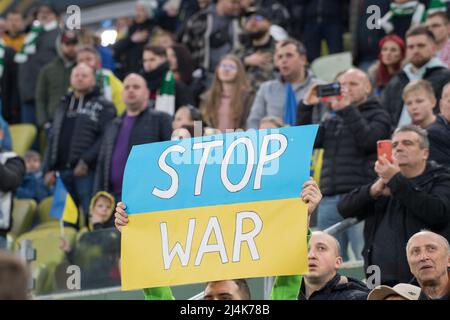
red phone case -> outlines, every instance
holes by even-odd
[[[378,155],[378,159],[382,159],[381,158],[384,154],[389,161],[392,163],[392,147],[391,140],[379,140],[381,141],[377,141],[377,147]]]

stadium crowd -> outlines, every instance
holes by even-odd
[[[310,223],[308,262],[310,273],[299,279],[276,278],[272,293],[273,299],[315,299],[450,299],[450,34],[449,1],[431,0],[357,0],[197,0],[138,0],[135,6],[135,16],[116,19],[117,42],[104,48],[95,31],[83,27],[79,30],[67,30],[63,16],[51,2],[42,2],[27,12],[9,11],[0,22],[0,250],[8,248],[8,235],[16,222],[13,218],[14,199],[32,199],[38,204],[53,195],[57,178],[61,179],[81,213],[75,223],[65,225],[81,233],[126,225],[127,221],[121,197],[123,175],[128,155],[133,145],[241,130],[317,124],[319,129],[314,148],[322,150],[320,165],[313,164],[321,179],[304,187],[305,196],[320,189],[320,196],[310,200],[310,214],[316,212]],[[340,86],[340,94],[326,99],[318,93],[324,82],[310,68],[315,59],[345,51],[352,51],[353,67],[331,75]],[[351,258],[364,261],[364,268],[375,265],[381,269],[380,286],[370,291],[365,283],[339,274],[339,267]],[[7,278],[18,283],[16,294],[0,290],[0,298],[20,298],[26,272],[20,262],[0,251],[0,286]],[[244,279],[208,284],[205,298],[251,298]],[[18,138],[23,124],[36,129],[27,151],[20,156],[15,152],[14,129]],[[334,236],[322,231],[348,218],[357,218],[358,223]],[[369,28],[367,7],[377,4],[383,13],[375,28]],[[392,140],[392,159],[376,154],[379,140]],[[59,247],[70,261],[74,249],[62,239]],[[161,294],[145,290],[145,296],[150,299]],[[37,215],[28,231],[42,223]],[[172,298],[171,293],[164,291],[161,297]],[[346,34],[352,40],[345,44]]]

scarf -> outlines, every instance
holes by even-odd
[[[446,12],[447,10],[447,4],[448,0],[431,0],[428,7],[427,14],[428,15],[438,12]]]
[[[43,26],[39,21],[35,20],[32,25],[31,30],[27,35],[23,44],[19,52],[16,54],[14,59],[16,63],[24,63],[28,60],[28,56],[36,53],[36,46],[37,40],[39,36],[42,32],[46,31],[46,32],[54,30],[58,28],[58,24],[56,20]]]
[[[402,4],[398,4],[393,2],[390,4],[390,8],[388,12],[379,22],[379,26],[383,28],[386,33],[390,33],[395,29],[391,21],[394,17],[408,16],[412,16],[411,22],[411,26],[418,25],[425,20],[426,16],[426,9],[424,5],[418,1],[410,1]]]
[[[0,79],[1,79],[3,75],[5,60],[4,62],[5,54],[5,45],[4,40],[0,38]]]
[[[104,97],[105,99],[109,101],[113,101],[112,92],[111,82],[109,73],[104,69],[101,69],[97,71],[96,76],[96,84],[100,91],[100,95]]]
[[[153,71],[147,72],[143,74],[148,86],[149,90],[154,91],[158,90],[155,105],[155,110],[162,111],[167,113],[173,116],[175,111],[175,78],[173,72],[169,70],[169,63],[165,62]]]
[[[285,124],[292,126],[296,126],[296,113],[297,105],[296,96],[291,83],[287,82],[285,85],[285,95],[284,116],[284,120]]]

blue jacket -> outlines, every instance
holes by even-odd
[[[42,172],[39,172],[33,173],[27,173],[24,178],[21,185],[19,187],[16,192],[16,197],[20,199],[35,199],[38,203],[45,198],[52,195],[52,190],[45,185]]]

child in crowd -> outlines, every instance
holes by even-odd
[[[45,185],[43,175],[41,168],[41,158],[40,154],[35,151],[29,150],[25,155],[26,172],[27,172],[21,185],[17,190],[16,197],[20,199],[34,199],[38,203],[45,198],[53,194],[53,190]]]

